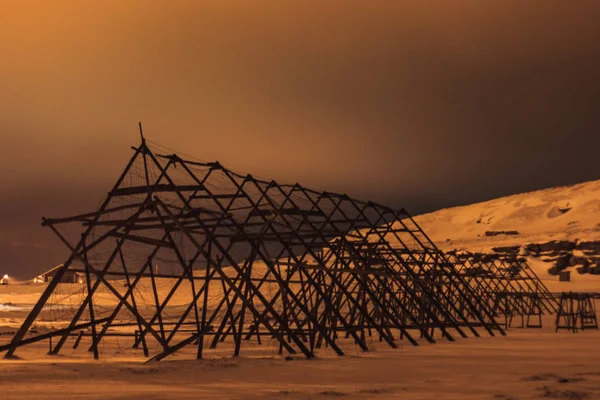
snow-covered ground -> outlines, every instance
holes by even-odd
[[[392,350],[373,341],[375,351],[363,353],[357,348],[342,358],[325,353],[313,360],[295,359],[289,362],[277,355],[276,348],[272,343],[245,353],[243,358],[211,358],[199,361],[173,359],[140,366],[140,356],[121,340],[110,338],[103,342],[101,361],[95,362],[89,353],[66,346],[63,354],[48,359],[48,342],[39,342],[19,350],[20,360],[0,360],[0,399],[127,398],[240,398],[269,399],[273,398],[314,399],[337,397],[352,399],[388,398],[435,399],[516,399],[561,398],[584,399],[600,398],[600,369],[597,364],[599,331],[586,331],[577,335],[567,332],[554,333],[554,316],[547,315],[542,329],[510,329],[508,337],[479,337],[413,347],[402,342],[399,349]],[[576,243],[600,241],[600,180],[572,186],[516,195],[468,206],[443,210],[415,218],[428,235],[444,250],[459,248],[490,252],[494,247],[518,246],[560,240]],[[47,285],[22,282],[0,287],[0,344],[7,343],[28,312],[20,308],[33,305]],[[572,282],[560,282],[547,271],[550,264],[529,253],[531,265],[551,291],[575,290],[600,291],[600,275],[575,274]],[[80,304],[85,286],[77,284],[62,284],[53,302]],[[115,302],[113,295],[103,290],[97,293],[96,305],[107,306]],[[184,304],[191,290],[184,283],[173,299],[174,304]],[[164,298],[169,282],[159,282],[160,297]],[[140,292],[149,293],[149,282],[140,281]],[[218,291],[210,295],[211,306],[221,297]],[[584,250],[574,250],[578,256],[587,255]],[[123,291],[123,283],[114,286]]]
[[[173,360],[140,365],[140,358],[131,357],[129,347],[114,341],[105,343],[100,361],[94,361],[90,353],[65,346],[65,355],[47,357],[48,343],[39,343],[18,351],[21,360],[0,360],[0,399],[196,399],[200,398],[221,399],[422,399],[468,400],[493,399],[600,399],[600,368],[598,364],[600,331],[588,331],[578,334],[563,331],[555,333],[550,321],[543,329],[512,329],[507,337],[488,337],[462,339],[452,342],[441,340],[437,343],[415,347],[405,344],[397,350],[381,345],[373,352],[363,353],[357,350],[342,357],[330,355],[308,360],[300,358],[288,362],[277,355],[234,358],[214,358],[197,361]],[[0,344],[7,342],[11,336],[0,336]]]

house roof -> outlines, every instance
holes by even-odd
[[[38,275],[39,276],[44,276],[48,275],[52,273],[64,265],[65,264],[60,264]],[[85,274],[81,272],[75,272],[73,273],[77,276],[85,276]]]
[[[47,275],[53,272],[62,267],[63,267],[64,264],[60,264],[56,266],[38,275],[38,276],[42,276]]]

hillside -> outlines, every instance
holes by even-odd
[[[577,274],[600,274],[600,180],[559,187],[513,195],[471,205],[444,209],[431,213],[418,216],[414,219],[442,250],[463,249],[475,252],[495,252],[520,254],[529,258],[534,263],[544,262],[551,275],[563,270],[570,270]]]

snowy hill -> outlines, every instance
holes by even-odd
[[[470,205],[445,209],[415,217],[416,221],[442,250],[465,249],[474,252],[518,253],[529,258],[531,263],[539,265],[552,275],[562,270],[570,270],[575,274],[600,275],[600,180],[568,186],[560,187],[518,194]]]

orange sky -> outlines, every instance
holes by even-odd
[[[51,238],[39,228],[39,217],[71,214],[93,208],[113,182],[129,156],[129,146],[138,142],[136,121],[141,120],[150,139],[206,160],[217,159],[234,170],[372,199],[417,212],[484,199],[508,193],[600,177],[598,164],[599,138],[600,7],[596,1],[329,1],[325,2],[239,1],[50,1],[0,0],[0,118],[2,185],[0,196],[0,253],[10,268],[44,268],[57,260]],[[37,254],[23,258],[23,248]]]

